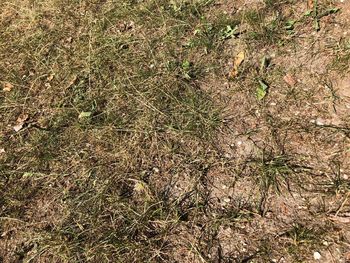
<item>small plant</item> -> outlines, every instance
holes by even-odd
[[[349,180],[344,178],[341,168],[341,164],[339,162],[335,162],[332,166],[331,168],[332,170],[332,174],[328,177],[330,177],[330,181],[329,182],[326,186],[327,187],[327,191],[329,191],[332,193],[337,194],[346,192],[350,191],[350,184]]]
[[[317,231],[313,229],[298,223],[294,224],[293,224],[292,228],[286,233],[286,236],[290,237],[294,246],[297,246],[303,244],[311,244],[321,239],[320,235]]]
[[[294,172],[291,166],[288,158],[284,156],[276,156],[278,157],[268,158],[263,157],[258,163],[258,174],[261,187],[262,191],[269,191],[270,188],[280,193],[282,192],[282,187],[284,186],[288,187],[289,176]]]
[[[225,29],[222,29],[220,33],[221,35],[221,39],[223,40],[228,39],[238,34],[238,26],[232,27],[231,25],[227,25]]]
[[[191,62],[187,61],[189,60],[184,60],[181,65],[182,70],[183,74],[186,79],[190,79],[192,78],[191,74],[192,76],[192,66]]]
[[[258,86],[256,90],[256,96],[258,100],[263,100],[267,94],[268,92],[269,87],[267,83],[263,80],[258,80],[259,85]]]
[[[310,227],[300,223],[296,223],[292,225],[291,229],[284,233],[283,235],[290,239],[290,243],[287,248],[288,253],[298,260],[304,262],[304,252],[312,250],[319,246],[323,239],[324,233],[322,229]]]
[[[260,214],[264,216],[267,208],[266,206],[269,195],[273,192],[278,194],[282,194],[284,189],[290,190],[289,184],[291,179],[290,177],[294,172],[291,164],[289,159],[285,156],[280,156],[268,157],[264,156],[260,159],[252,161],[256,166],[255,174],[256,174],[255,180],[259,186],[261,197],[258,209]]]
[[[239,25],[239,21],[231,18],[227,16],[224,16],[209,20],[209,19],[205,17],[201,18],[201,23],[197,26],[193,32],[193,36],[188,40],[185,46],[189,48],[204,48],[204,51],[206,54],[212,52],[218,52],[225,41],[231,38],[238,37],[240,34]]]

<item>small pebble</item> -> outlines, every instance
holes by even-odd
[[[314,255],[313,255],[315,260],[320,260],[322,257],[320,253],[316,251],[315,253],[314,251]]]
[[[324,122],[318,119],[317,121],[316,119],[316,124],[321,126],[324,125]]]
[[[225,203],[229,203],[231,200],[231,199],[227,197],[223,199],[224,204]]]

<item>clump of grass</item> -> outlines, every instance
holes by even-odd
[[[293,244],[296,246],[306,243],[312,243],[316,241],[321,239],[320,233],[316,230],[301,224],[295,223],[292,227],[286,234],[289,237],[293,240]]]
[[[263,7],[249,9],[241,14],[241,20],[248,25],[246,40],[248,44],[254,47],[258,48],[266,46],[282,46],[286,44],[286,40],[291,38],[293,32],[294,26],[295,21],[286,16],[282,9],[293,1],[274,1],[266,0]]]
[[[269,197],[271,193],[283,194],[286,191],[291,191],[290,184],[293,180],[296,172],[297,165],[293,164],[290,158],[283,155],[279,156],[269,155],[264,154],[262,158],[252,162],[257,166],[253,173],[256,177],[256,181],[259,186],[260,190],[261,197],[259,206],[258,210],[261,215],[265,215],[268,197]]]
[[[292,174],[293,172],[292,166],[291,166],[289,158],[282,156],[277,156],[272,158],[263,157],[260,163],[259,167],[259,171],[258,173],[261,180],[261,185],[262,189],[267,190],[272,189],[280,193],[283,185],[288,186],[288,176]]]
[[[327,193],[337,194],[349,192],[350,188],[350,184],[348,180],[344,178],[344,176],[341,167],[341,163],[338,161],[336,161],[332,164],[331,169],[331,173],[328,177],[327,183],[325,183]]]
[[[244,15],[244,19],[248,22],[247,23],[250,27],[248,34],[248,41],[255,44],[259,46],[270,45],[275,45],[275,44],[279,45],[283,44],[283,35],[287,33],[284,27],[285,25],[285,20],[281,15],[272,13],[264,9],[256,10],[252,10],[248,10]]]
[[[288,252],[297,262],[301,262],[305,261],[308,257],[305,253],[305,251],[311,251],[316,249],[320,247],[324,237],[325,232],[322,228],[309,226],[304,224],[296,223],[292,225],[291,229],[284,234],[285,236],[289,238],[291,242],[287,247]]]

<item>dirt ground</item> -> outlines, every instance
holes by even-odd
[[[3,87],[0,95],[0,262],[287,262],[350,262],[350,0],[303,1],[299,0],[129,1],[13,1],[0,2],[0,80]],[[245,57],[237,63],[240,52]]]

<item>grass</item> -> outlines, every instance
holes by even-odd
[[[244,14],[243,19],[250,26],[251,30],[249,30],[248,39],[250,42],[254,43],[256,47],[260,48],[264,46],[279,45],[283,45],[285,41],[288,36],[288,31],[286,27],[287,21],[285,17],[281,14],[280,9],[287,3],[284,1],[265,1],[265,8],[261,9],[250,9]]]
[[[344,39],[339,42],[337,47],[335,51],[336,51],[336,55],[333,60],[332,67],[333,68],[341,72],[347,72],[345,71],[349,68],[350,54],[350,45],[349,40]]]
[[[229,12],[228,6],[209,0],[88,1],[49,0],[36,2],[12,0],[0,4],[0,84],[11,89],[0,91],[0,252],[0,262],[248,262],[272,260],[275,251],[284,251],[289,260],[309,260],[308,255],[297,255],[296,251],[310,251],[322,246],[316,242],[311,247],[306,240],[315,238],[308,226],[297,226],[286,223],[291,230],[274,240],[280,229],[259,232],[259,224],[268,221],[270,200],[277,195],[282,197],[301,191],[294,182],[295,172],[307,182],[311,181],[302,161],[295,146],[281,147],[287,129],[295,133],[302,125],[280,121],[285,117],[273,113],[269,103],[276,99],[286,104],[280,114],[289,114],[295,105],[307,105],[311,100],[301,95],[294,100],[284,95],[288,87],[280,82],[282,71],[269,56],[269,66],[261,72],[257,69],[263,55],[260,49],[267,47],[283,55],[286,41],[291,36],[285,27],[290,18],[284,11],[299,1],[265,1],[261,8],[243,7],[241,11]],[[227,76],[232,58],[243,49],[247,51],[239,76],[229,80]],[[261,102],[255,96],[257,75],[269,81],[269,92]],[[338,170],[334,175],[334,196],[349,187]],[[244,135],[252,142],[252,151],[240,153],[235,141]],[[228,192],[232,188],[228,205],[222,205]],[[316,169],[312,155],[307,166]],[[303,129],[307,137],[318,131]],[[216,179],[224,180],[223,185],[216,186]],[[322,235],[333,235],[325,230]],[[13,129],[20,124],[19,131]]]
[[[319,243],[322,238],[322,236],[320,230],[313,229],[309,227],[305,226],[301,224],[294,224],[292,228],[285,234],[290,237],[293,241],[288,248],[289,252],[290,253],[295,255],[295,261],[298,262],[303,262],[303,258],[299,255],[303,253],[303,249],[305,249],[305,247],[310,247],[308,248],[315,246]],[[303,244],[305,246],[300,246]]]
[[[195,83],[200,77],[200,62],[186,63],[192,56],[176,49],[178,42],[174,42],[181,34],[183,29],[192,28],[202,7],[201,4],[169,5],[165,2],[151,1],[145,5],[124,2],[119,4],[103,5],[101,10],[96,3],[85,6],[78,3],[66,3],[56,1],[50,11],[43,2],[32,8],[25,9],[24,17],[13,21],[3,34],[9,38],[10,47],[2,43],[2,55],[14,49],[18,50],[17,55],[3,60],[12,66],[0,69],[16,87],[9,97],[2,97],[3,123],[8,123],[20,112],[28,113],[32,122],[6,143],[6,149],[10,149],[15,142],[22,142],[19,147],[26,155],[20,156],[15,152],[8,152],[2,170],[2,186],[8,188],[1,200],[6,218],[24,218],[27,205],[35,205],[35,200],[44,195],[59,206],[57,213],[61,215],[59,222],[53,222],[33,233],[23,250],[15,252],[17,258],[36,261],[46,259],[68,262],[115,260],[134,258],[139,262],[166,257],[163,251],[167,246],[167,235],[192,206],[192,202],[202,202],[189,196],[181,202],[189,202],[187,209],[173,200],[152,180],[154,168],[166,166],[161,172],[167,179],[187,168],[193,177],[200,176],[201,172],[191,160],[205,158],[215,129],[220,125],[220,109]],[[30,19],[31,23],[23,37],[19,37],[18,23],[25,23]],[[43,16],[48,16],[49,30],[42,29]],[[80,19],[67,10],[79,10],[83,12]],[[78,118],[83,111],[89,113],[88,117]],[[191,144],[198,146],[197,152],[193,152]],[[140,191],[135,188],[140,184],[144,185]],[[14,104],[18,105],[15,112],[11,110]],[[20,71],[27,76],[18,77]],[[28,220],[37,220],[36,215]],[[28,84],[33,87],[26,91]],[[125,25],[119,25],[125,19]]]

